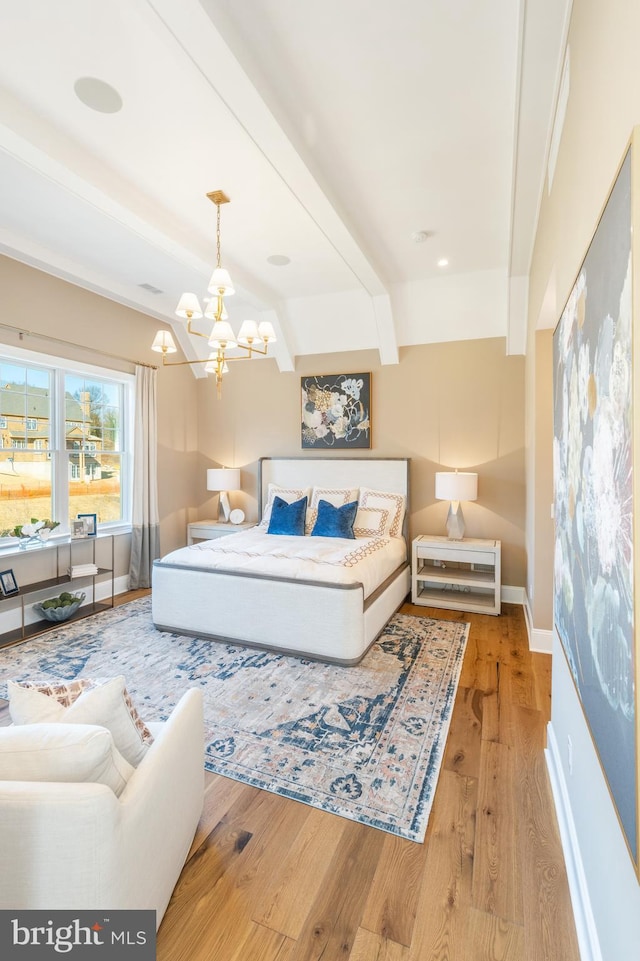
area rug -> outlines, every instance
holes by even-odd
[[[6,697],[6,680],[52,682],[80,677],[104,678],[122,674],[143,720],[165,720],[183,693],[192,686],[203,689],[205,720],[205,767],[210,771],[418,842],[423,841],[439,771],[468,633],[468,623],[395,614],[359,666],[345,667],[157,631],[152,624],[150,598],[146,597],[0,651],[0,696]]]

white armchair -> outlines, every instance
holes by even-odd
[[[118,797],[105,783],[0,780],[0,849],[4,868],[0,875],[0,909],[155,909],[159,926],[188,853],[202,810],[204,781],[202,696],[199,690],[190,690],[182,697],[166,723],[150,726],[156,738]]]

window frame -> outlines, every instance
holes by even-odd
[[[65,398],[64,387],[66,374],[76,375],[108,382],[122,387],[121,464],[120,488],[121,492],[122,516],[119,521],[100,522],[100,533],[118,534],[130,532],[132,528],[133,472],[135,407],[135,375],[99,366],[12,346],[0,344],[0,357],[8,361],[45,369],[50,372],[52,393],[49,458],[52,462],[52,518],[66,517],[69,498],[69,452],[66,448],[65,421]],[[68,536],[71,530],[64,520],[54,532],[60,536]],[[10,543],[10,539],[0,538],[0,547]]]

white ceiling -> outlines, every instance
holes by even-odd
[[[222,208],[222,261],[233,277],[237,294],[226,303],[234,326],[247,317],[272,320],[279,337],[273,349],[281,369],[293,369],[297,355],[377,348],[382,363],[396,363],[400,346],[471,337],[506,336],[509,351],[523,351],[526,283],[571,0],[334,0],[63,0],[0,0],[0,251],[172,324],[189,358],[207,343],[188,338],[173,311],[183,289],[204,296],[215,257],[215,210],[205,193],[222,188],[232,200]],[[74,83],[85,76],[108,82],[122,97],[122,109],[111,114],[91,109],[76,96]],[[266,259],[276,254],[291,258],[288,266],[273,266]],[[422,244],[411,239],[416,230],[429,232]]]

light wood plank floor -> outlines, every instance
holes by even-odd
[[[192,848],[158,934],[157,961],[553,961],[579,961],[566,875],[543,751],[550,708],[550,656],[529,653],[522,608],[504,604],[502,616],[469,615],[404,605],[403,613],[468,620],[471,625],[445,756],[424,845],[407,841],[207,772],[204,810]]]
[[[205,807],[192,850],[158,934],[158,961],[410,961],[578,961],[579,957],[562,852],[543,753],[550,703],[550,656],[529,653],[522,608],[504,604],[502,617],[445,612],[406,604],[402,612],[471,621],[471,628],[444,761],[425,842],[419,845],[208,773]]]

